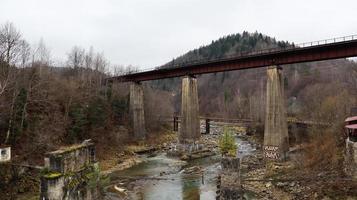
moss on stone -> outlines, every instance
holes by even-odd
[[[47,179],[54,179],[58,178],[62,176],[62,174],[58,172],[48,172],[42,176]]]
[[[63,154],[69,153],[74,151],[79,150],[83,148],[90,147],[88,146],[93,146],[95,145],[91,143],[87,144],[89,143],[84,143],[80,144],[76,144],[71,146],[63,147],[62,147],[58,150],[48,153],[48,155],[52,155],[59,156]]]

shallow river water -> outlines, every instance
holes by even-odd
[[[107,187],[106,194],[106,199],[111,199],[115,200],[120,199],[147,200],[196,200],[200,199],[205,200],[214,200],[216,197],[216,186],[217,176],[220,170],[220,156],[215,156],[199,159],[186,163],[174,158],[169,158],[163,152],[154,157],[147,157],[143,156],[144,162],[126,170],[115,172],[111,174],[111,185]],[[241,157],[251,154],[255,150],[251,144],[237,137],[237,143],[239,144],[238,155]],[[128,189],[126,198],[122,197],[112,189],[116,185]],[[199,165],[201,173],[185,173],[185,169]]]

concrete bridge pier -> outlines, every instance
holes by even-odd
[[[205,119],[205,126],[206,130],[205,134],[210,134],[210,121],[212,120],[208,119]]]
[[[181,114],[182,118],[180,131],[179,136],[179,140],[181,144],[193,143],[200,138],[200,130],[199,107],[198,100],[197,79],[191,76],[187,76],[182,79],[182,97]]]
[[[130,112],[131,122],[135,139],[145,139],[146,135],[145,123],[144,106],[144,98],[143,87],[141,83],[137,82],[133,82],[130,86]]]
[[[282,68],[278,66],[270,66],[267,71],[267,90],[266,111],[265,120],[264,143],[264,157],[268,160],[275,160],[279,161],[286,160],[288,155],[287,155],[289,148],[289,143],[287,123],[287,116],[285,104],[284,87],[284,80],[282,72]]]

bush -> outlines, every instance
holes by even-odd
[[[77,142],[78,141],[83,141],[81,140],[85,139],[85,135],[88,124],[88,122],[85,108],[79,104],[75,104],[70,107],[70,109],[69,116],[71,120],[71,123],[68,129],[68,133],[67,138],[68,142],[73,143]]]
[[[111,109],[113,113],[114,120],[117,122],[124,119],[125,116],[128,112],[129,104],[128,106],[128,101],[124,98],[116,98],[112,100],[111,105]]]
[[[343,152],[342,150],[344,146],[340,144],[338,137],[338,131],[315,128],[309,130],[311,135],[310,141],[306,144],[305,148],[305,152],[303,155],[303,161],[300,163],[303,163],[303,168],[309,170],[320,170],[337,169],[341,169],[343,161]]]
[[[231,157],[235,157],[237,154],[237,149],[238,147],[236,143],[235,138],[231,130],[226,127],[224,127],[224,131],[223,135],[220,136],[219,141],[219,148],[223,156],[224,155],[231,156]]]
[[[98,97],[97,97],[90,102],[87,109],[88,117],[88,122],[92,128],[101,127],[103,127],[108,116],[108,112],[107,105],[105,99]]]
[[[19,93],[15,99],[14,106],[14,111],[12,119],[11,132],[11,144],[15,144],[20,137],[27,125],[27,123],[23,117],[25,106],[27,99],[27,93],[26,89],[22,88],[21,88],[19,92]]]

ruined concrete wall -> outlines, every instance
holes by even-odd
[[[144,99],[143,86],[139,83],[131,83],[130,88],[130,113],[134,136],[137,139],[145,139],[146,133],[145,125],[144,104]]]
[[[180,132],[179,137],[180,143],[191,143],[199,139],[201,134],[200,133],[199,109],[198,99],[197,80],[196,78],[187,76],[182,79],[182,99],[181,112],[182,120],[180,128]]]
[[[46,154],[45,163],[45,169],[41,178],[41,189],[40,200],[88,200],[97,199],[98,192],[96,188],[91,188],[86,184],[89,180],[89,174],[93,173],[98,166],[95,157],[95,151],[94,144],[87,142],[80,144],[65,148],[52,152]]]
[[[41,195],[40,199],[43,200],[43,199],[50,200],[58,200],[63,199],[64,194],[63,193],[63,188],[65,187],[65,183],[64,178],[62,175],[61,177],[50,179],[52,178],[46,178],[42,177],[41,180]]]
[[[346,146],[345,165],[345,172],[354,179],[357,180],[357,142],[350,141],[348,137],[346,140]]]
[[[225,157],[227,158],[222,158],[221,162],[222,172],[221,172],[219,177],[218,178],[218,182],[217,187],[218,189],[217,194],[217,198],[215,199],[224,200],[233,200],[240,199],[242,196],[242,192],[240,176],[240,159],[238,158],[233,158]]]
[[[264,139],[264,155],[266,159],[273,160],[285,160],[287,157],[287,153],[289,149],[289,143],[287,123],[287,117],[285,101],[284,90],[284,80],[281,67],[276,66],[270,66],[267,71],[267,91],[266,114],[265,124]]]
[[[63,173],[79,171],[85,166],[87,166],[96,161],[95,154],[95,148],[93,144],[81,144],[79,145],[74,145],[74,146],[59,150],[52,152],[46,154],[45,163],[45,167],[53,171],[60,172],[58,173]]]

